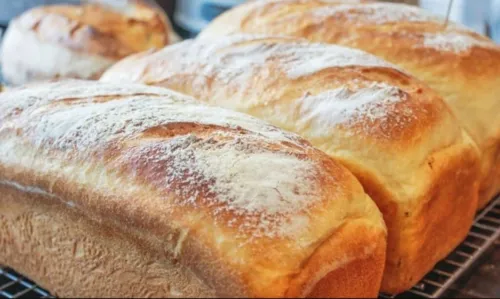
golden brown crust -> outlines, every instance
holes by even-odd
[[[324,130],[323,125],[309,122],[314,116],[328,118],[334,107],[326,106],[324,114],[307,117],[308,106],[315,101],[326,103],[329,99],[325,91],[336,90],[342,93],[345,87],[346,97],[356,98],[357,93],[363,93],[371,89],[376,93],[389,92],[387,96],[396,98],[393,103],[386,103],[375,96],[373,105],[384,111],[364,111],[363,103],[346,109],[347,120],[338,115],[339,122],[331,126],[338,125],[372,140],[379,146],[389,150],[396,145],[404,150],[414,145],[418,136],[434,128],[444,118],[452,118],[449,110],[439,97],[426,86],[381,60],[360,51],[356,52],[346,48],[317,44],[311,45],[300,40],[272,37],[257,37],[240,35],[214,42],[208,40],[186,41],[178,45],[160,50],[147,52],[131,56],[114,65],[101,77],[101,81],[142,83],[150,85],[163,86],[209,101],[214,104],[228,107],[266,119],[275,111],[283,109],[285,114],[278,125],[292,131]],[[285,119],[288,109],[294,109],[294,121],[288,123]],[[365,112],[382,113],[382,118]],[[322,135],[308,140],[319,142]],[[260,90],[274,90],[264,94]],[[238,94],[238,100],[234,99],[233,93]],[[455,127],[454,135],[461,129]],[[254,86],[260,86],[258,93]],[[318,61],[307,61],[312,58]]]
[[[383,213],[389,230],[387,264],[390,268],[385,274],[384,291],[398,292],[408,289],[464,238],[470,226],[477,203],[478,179],[478,154],[477,149],[444,102],[437,94],[424,84],[387,63],[364,52],[331,45],[306,43],[298,39],[260,36],[237,35],[212,41],[205,39],[190,41],[152,53],[145,53],[129,57],[111,68],[102,76],[101,81],[134,82],[167,87],[196,97],[207,102],[251,114],[287,130],[298,133],[320,149],[344,163],[361,181],[366,191],[376,202]],[[447,232],[451,236],[437,244],[434,235],[442,235],[436,231]],[[462,219],[459,224],[447,219]]]
[[[313,258],[309,259],[304,267],[304,269],[294,280],[294,287],[289,289],[286,296],[291,298],[307,294],[307,298],[373,298],[375,294],[379,295],[380,285],[372,282],[380,281],[383,274],[373,267],[373,264],[385,264],[386,238],[370,230],[366,230],[363,224],[352,222],[342,227],[326,241],[324,245],[318,248]],[[331,248],[345,248],[352,252],[357,252],[357,255],[363,256],[366,249],[366,242],[375,246],[375,253],[363,259],[359,259],[350,261],[340,261],[340,266],[336,264],[338,261],[332,260],[330,252]],[[326,273],[320,270],[325,268],[325,265],[333,262],[333,266],[336,270]],[[310,285],[310,276],[314,276],[319,272],[325,276],[315,278],[315,281],[319,280],[314,286]],[[345,242],[341,244],[338,240],[347,240],[352,235],[360,236],[360,239]]]
[[[386,3],[369,3],[361,4],[345,1],[341,5],[327,1],[278,0],[268,1],[264,0],[242,5],[226,13],[211,24],[201,33],[201,37],[212,37],[238,32],[253,33],[280,34],[304,38],[312,41],[338,44],[365,50],[399,66],[426,83],[441,94],[471,136],[478,145],[482,153],[482,182],[480,189],[479,208],[484,207],[500,190],[500,173],[499,169],[500,151],[500,101],[496,98],[500,91],[500,48],[491,40],[459,25],[451,23],[445,28],[443,19],[416,7],[402,4]]]
[[[112,7],[101,4],[64,5],[44,6],[35,8],[24,13],[11,22],[3,40],[0,54],[2,61],[2,71],[4,79],[10,84],[17,85],[33,82],[63,78],[88,79],[92,80],[99,77],[105,70],[119,59],[131,54],[154,48],[160,48],[175,40],[168,18],[158,9],[145,5],[142,1],[128,0],[126,1],[111,1],[119,7]]]
[[[447,256],[463,239],[467,234],[475,214],[477,202],[479,168],[477,154],[474,150],[464,151],[454,146],[432,154],[419,168],[429,177],[429,184],[420,193],[419,198],[415,198],[413,202],[401,205],[374,176],[352,161],[344,161],[348,167],[362,183],[367,193],[374,199],[384,215],[385,222],[388,227],[388,244],[386,268],[382,288],[385,293],[400,293],[412,287],[439,261]]]
[[[19,22],[23,29],[35,32],[42,41],[61,45],[74,51],[106,57],[112,59],[119,59],[134,53],[153,48],[160,48],[169,43],[168,33],[170,29],[160,13],[143,5],[134,6],[134,14],[126,15],[96,4],[80,5],[58,5],[41,7],[29,11],[20,16],[15,22]]]
[[[385,228],[381,214],[353,175],[337,162],[314,148],[303,139],[248,116],[219,108],[203,106],[195,100],[167,90],[152,87],[79,81],[68,81],[20,88],[0,94],[0,184],[6,191],[20,190],[28,202],[22,209],[37,213],[45,209],[30,202],[41,197],[46,201],[59,203],[60,208],[50,208],[50,214],[64,214],[63,210],[74,211],[77,219],[84,218],[90,221],[84,228],[99,247],[122,246],[121,250],[107,255],[128,267],[127,262],[118,259],[124,247],[113,240],[97,240],[101,232],[93,223],[98,223],[122,233],[120,238],[140,241],[153,257],[159,255],[201,280],[199,286],[174,278],[168,281],[172,289],[190,287],[203,289],[199,293],[220,296],[271,297],[296,296],[294,277],[302,273],[306,260],[314,260],[317,253],[332,264],[307,269],[309,275],[303,275],[305,283],[314,284],[315,276],[335,271],[342,262],[373,259],[369,266],[372,280],[380,277],[383,267],[380,243],[385,243]],[[65,282],[51,280],[50,273],[37,271],[23,264],[29,252],[12,265],[28,275],[32,272],[46,285],[62,294],[74,294]],[[95,294],[89,288],[99,285],[99,276],[90,275],[94,268],[86,268],[75,277],[88,277],[89,281],[81,286],[82,294]],[[347,240],[335,233],[351,223],[363,227],[369,236],[350,234]],[[144,288],[133,290],[116,280],[124,294],[146,293]],[[12,235],[5,243],[28,242],[27,248],[37,239],[20,240]],[[64,262],[75,271],[79,271],[78,264],[69,256]],[[149,257],[139,257],[133,261],[141,270]],[[1,209],[0,222],[4,213],[10,213],[13,209]],[[111,267],[105,266],[102,275],[110,274]],[[165,271],[173,271],[171,265],[165,265]],[[8,232],[16,225],[7,225]],[[42,264],[54,262],[47,258]],[[353,289],[353,297],[360,291]]]

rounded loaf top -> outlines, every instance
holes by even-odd
[[[36,81],[42,81],[62,78],[95,79],[99,77],[105,69],[118,60],[131,54],[154,48],[160,48],[174,41],[168,18],[159,10],[140,1],[118,1],[112,6],[90,2],[82,5],[54,5],[37,7],[27,11],[18,17],[12,20],[6,33],[0,51],[0,57],[2,61],[2,71],[4,79],[12,85],[18,85]]]
[[[105,72],[100,80],[104,82],[129,82],[168,87],[179,91],[188,93],[213,104],[248,113],[263,119],[273,118],[273,124],[308,137],[310,141],[331,140],[332,135],[337,136],[339,129],[347,134],[371,139],[380,146],[396,150],[411,149],[423,139],[418,136],[426,134],[438,134],[438,127],[447,128],[454,139],[461,134],[461,129],[441,98],[432,90],[394,65],[364,51],[335,45],[308,42],[303,39],[264,35],[236,34],[215,39],[203,38],[187,41],[153,52],[133,55],[119,62]],[[233,96],[224,93],[218,96],[217,84],[224,84]],[[270,94],[263,90],[273,90]],[[257,81],[259,88],[254,87]]]
[[[494,50],[498,53],[498,48],[493,41],[459,24],[450,21],[445,24],[444,18],[412,5],[396,3],[383,3],[372,1],[320,0],[305,1],[301,0],[259,0],[241,5],[227,12],[211,23],[200,35],[201,37],[216,36],[239,32],[277,34],[291,35],[321,42],[328,42],[330,38],[333,42],[340,43],[344,37],[347,45],[355,40],[359,34],[364,38],[371,37],[376,39],[381,37],[376,34],[383,34],[385,38],[397,38],[398,43],[408,43],[415,48],[425,48],[445,52],[452,52],[456,54],[467,52],[474,48]],[[292,22],[293,26],[284,26]],[[228,23],[229,18],[234,21]]]
[[[129,2],[126,6],[114,7],[92,3],[80,5],[55,5],[38,7],[26,12],[13,21],[23,29],[34,32],[41,41],[58,44],[79,52],[101,56],[113,59],[119,59],[131,54],[153,48],[160,48],[169,43],[169,25],[160,11],[139,2]]]

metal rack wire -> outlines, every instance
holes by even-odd
[[[436,265],[434,269],[420,282],[409,291],[398,296],[381,295],[381,298],[438,298],[444,295],[453,285],[460,278],[466,273],[491,246],[500,236],[500,195],[489,204],[486,208],[479,212],[466,239],[446,258]]]
[[[39,287],[33,282],[28,279],[21,276],[12,270],[0,267],[0,298],[42,298],[52,298],[48,292]]]
[[[453,252],[445,259],[436,265],[436,266],[425,278],[409,291],[403,294],[396,296],[383,295],[379,296],[386,299],[399,298],[438,298],[442,296],[451,288],[454,283],[466,273],[491,246],[500,236],[500,195],[477,215],[470,232],[465,241]],[[33,282],[21,276],[12,270],[0,267],[0,298],[7,298],[11,299],[24,298],[53,298],[50,294],[38,286]]]

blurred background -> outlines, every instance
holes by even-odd
[[[196,36],[204,27],[209,22],[218,15],[233,6],[246,1],[244,0],[156,0],[157,3],[167,12],[171,19],[177,32],[184,38],[188,38]],[[463,24],[473,29],[478,32],[489,36],[494,39],[497,43],[500,43],[500,0],[454,0],[451,15],[452,20]],[[26,10],[34,6],[60,3],[79,3],[81,0],[0,0],[0,31],[8,26],[8,22],[14,17]],[[446,15],[448,6],[450,0],[385,0],[388,2],[399,2],[417,5],[442,15]]]

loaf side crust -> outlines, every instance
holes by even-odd
[[[156,298],[185,297],[215,297],[215,291],[207,286],[194,274],[186,268],[172,261],[157,248],[150,246],[143,240],[132,238],[127,232],[90,220],[75,209],[70,209],[62,202],[58,202],[41,194],[27,192],[0,183],[0,264],[8,265],[17,271],[26,275],[44,288],[50,291],[52,295],[65,298],[85,297],[92,298],[101,297],[125,298],[152,297]]]

